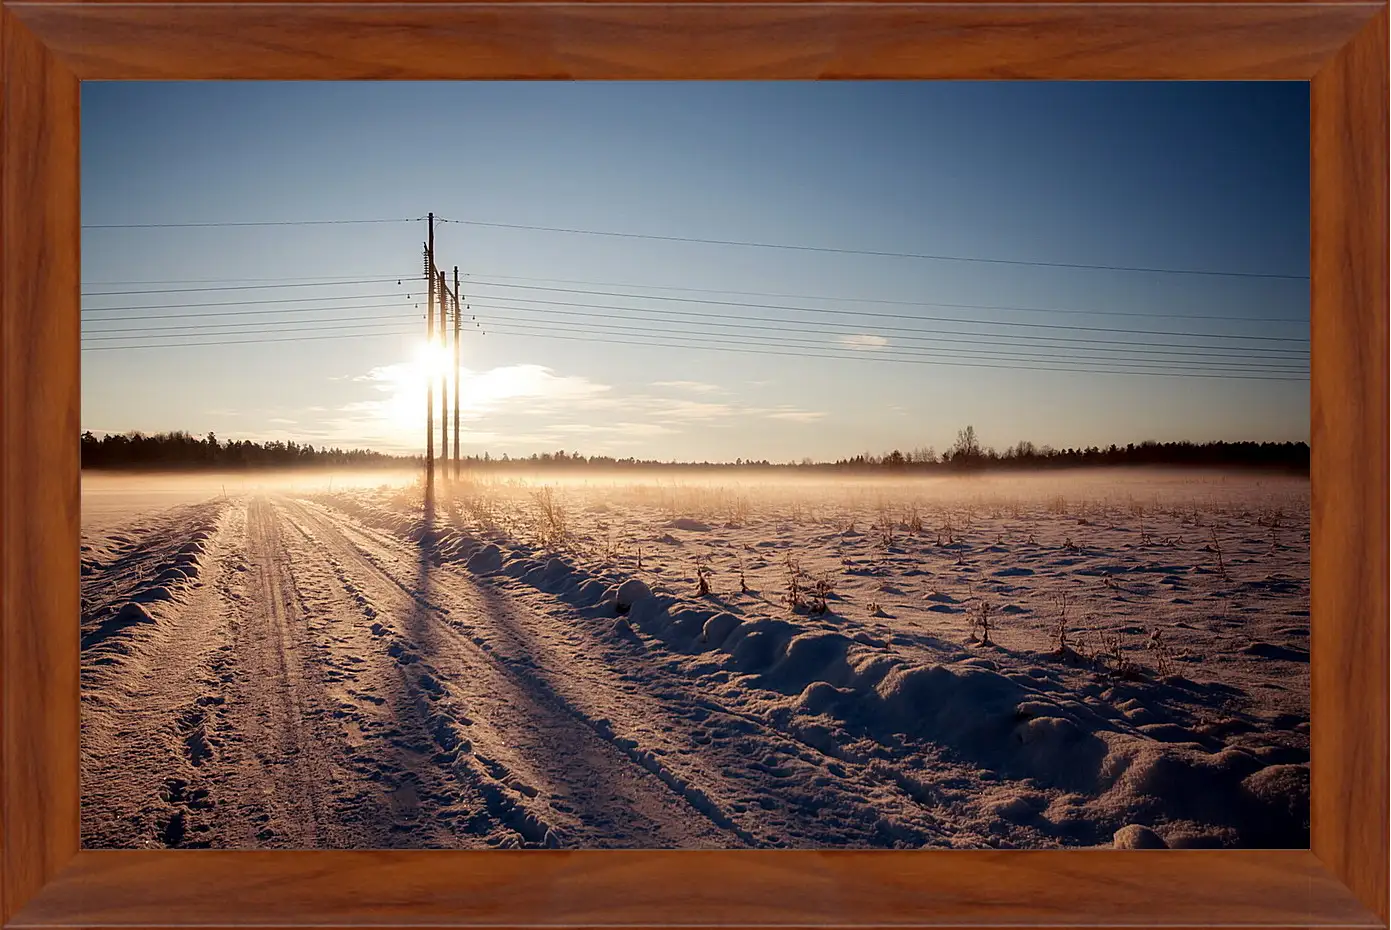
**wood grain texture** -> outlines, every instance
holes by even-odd
[[[1387,922],[1387,22],[1384,4],[1271,3],[826,5],[499,4],[312,2],[251,4],[0,2],[0,577],[0,918],[13,927],[99,926],[668,925],[1365,926]],[[827,77],[1313,78],[1313,852],[924,852],[920,853],[370,852],[77,852],[78,375],[78,78],[322,78]]]
[[[1266,927],[1281,926],[1372,926],[1378,924],[1308,852],[1169,852],[1149,853],[942,851],[915,853],[867,852],[555,852],[549,851],[260,853],[262,852],[86,852],[10,924],[12,928],[177,925],[190,927],[442,925],[475,926],[816,926],[997,925],[1100,926],[1109,924]]]
[[[78,483],[79,333],[78,81],[6,10],[0,10],[0,108],[0,355],[0,624],[0,869],[0,916],[7,919],[16,906],[37,892],[78,849]]]
[[[11,9],[83,79],[418,79],[515,78],[608,79],[821,78],[1308,79],[1380,8],[1380,4],[1107,4],[765,5],[657,4],[495,5],[262,3],[257,4],[109,3],[11,3]]]
[[[1312,848],[1385,922],[1388,916],[1388,551],[1388,24],[1385,10],[1319,72],[1311,84],[1312,452],[1311,572],[1312,664]]]

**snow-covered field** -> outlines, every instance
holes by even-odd
[[[427,513],[419,486],[380,479],[91,479],[83,485],[83,837],[86,847],[793,847],[1308,846],[1309,485],[1306,479],[1133,471],[879,481],[763,481],[746,472],[613,479],[480,478],[443,493]]]

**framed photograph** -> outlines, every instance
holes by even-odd
[[[0,921],[6,926],[929,926],[1386,926],[1388,921],[1387,16],[1386,4],[53,3],[0,3],[0,397]]]

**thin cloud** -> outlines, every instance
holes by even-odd
[[[765,412],[767,418],[801,423],[812,422],[822,419],[826,416],[825,412],[800,410],[787,404],[774,410]]]
[[[881,336],[869,334],[840,335],[839,341],[842,345],[859,350],[870,350],[886,347],[890,341]]]
[[[654,387],[661,387],[704,394],[717,393],[725,393],[724,389],[717,385],[703,382],[682,380],[662,381],[652,383]]]
[[[605,435],[624,435],[636,437],[666,435],[678,432],[658,423],[622,422],[612,424],[566,423],[548,427],[548,432],[559,434]]]
[[[654,411],[658,415],[683,419],[705,420],[723,418],[738,415],[739,409],[727,404],[696,401],[680,400],[656,404]]]

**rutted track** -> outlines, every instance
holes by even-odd
[[[526,810],[519,831],[528,842],[571,846],[718,847],[739,846],[754,840],[717,808],[630,752],[602,726],[578,711],[540,677],[498,656],[485,634],[470,636],[463,631],[489,627],[482,600],[460,588],[461,577],[451,572],[443,584],[438,566],[402,547],[390,555],[371,545],[360,532],[331,519],[321,509],[287,501],[285,507],[314,536],[314,545],[336,562],[340,582],[371,614],[390,655],[403,666],[420,666],[419,676],[435,694],[461,695],[470,723],[460,736],[470,744],[469,756],[482,769],[484,786],[505,785],[510,803],[489,805],[505,818],[509,807]]]
[[[329,715],[323,681],[323,649],[310,624],[296,581],[277,510],[265,499],[251,500],[247,516],[247,582],[239,592],[233,651],[239,661],[233,688],[233,718],[244,760],[225,769],[230,795],[238,799],[240,820],[261,825],[255,837],[261,845],[297,848],[350,848],[378,838],[375,823],[359,821],[337,800],[343,754],[341,732]]]
[[[215,732],[225,713],[223,690],[233,650],[228,619],[231,591],[238,582],[238,550],[245,514],[237,509],[204,505],[174,509],[143,532],[117,535],[117,558],[84,560],[83,602],[82,831],[85,843],[107,846],[142,847],[211,845],[216,806],[203,777],[207,762],[221,751]]]

